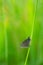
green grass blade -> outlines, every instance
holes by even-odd
[[[32,28],[31,38],[30,36],[31,40],[30,45],[32,41],[32,39],[33,34],[34,26],[36,15],[37,10],[38,0],[37,0],[36,5],[34,16]],[[28,51],[26,57],[25,64],[23,65],[26,65],[28,59],[28,55],[29,55],[30,48],[28,48]]]

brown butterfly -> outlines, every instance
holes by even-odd
[[[30,37],[29,37],[21,43],[21,47],[22,47],[25,48],[23,47],[28,48],[30,41]]]

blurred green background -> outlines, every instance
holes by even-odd
[[[43,65],[43,0],[0,0],[0,65]],[[28,39],[28,35],[31,39],[31,42],[29,48],[21,48],[20,46],[22,41],[24,41],[27,37]]]

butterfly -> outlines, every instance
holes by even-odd
[[[21,43],[21,47],[26,48],[28,48],[30,41],[30,37],[29,37]]]

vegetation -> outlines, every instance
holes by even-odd
[[[5,65],[43,65],[43,0],[3,0],[5,1],[0,0],[0,65],[4,64]],[[27,38],[30,37],[31,38],[30,45],[28,48],[21,48],[20,46],[22,42],[23,41]]]

